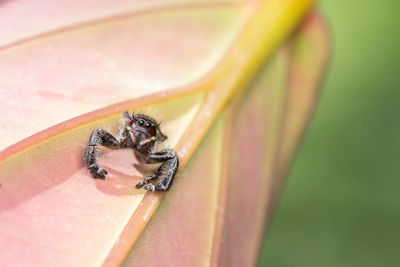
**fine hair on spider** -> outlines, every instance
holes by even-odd
[[[140,114],[148,116],[150,118],[156,122],[157,122],[160,126],[163,120],[162,119],[163,116],[160,113],[160,112],[153,108],[149,107],[141,107],[131,111],[124,111],[130,113],[132,116],[136,114]]]
[[[125,111],[118,127],[118,134],[115,138],[110,129],[107,130],[103,128],[95,129],[91,134],[87,145],[83,154],[83,162],[89,170],[93,178],[105,179],[108,172],[97,164],[97,158],[99,154],[98,146],[103,146],[112,149],[131,148],[142,158],[145,163],[150,164],[160,164],[160,167],[155,171],[153,175],[144,178],[141,182],[136,185],[137,189],[142,188],[151,191],[164,191],[169,190],[179,166],[179,160],[176,153],[173,149],[160,149],[160,144],[166,140],[167,136],[161,131],[160,122],[147,114],[138,111],[132,112]],[[158,179],[158,183],[154,185],[148,182]]]

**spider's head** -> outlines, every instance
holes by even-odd
[[[167,139],[167,136],[161,132],[158,122],[154,119],[146,115],[142,114],[131,114],[125,113],[125,115],[129,120],[127,125],[134,136],[139,143],[147,139],[154,137],[155,141],[161,142]]]

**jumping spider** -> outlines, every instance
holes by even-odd
[[[94,178],[104,179],[108,172],[97,164],[96,158],[99,153],[97,146],[100,145],[113,149],[130,148],[134,149],[142,158],[147,164],[153,164],[162,163],[154,174],[145,178],[135,186],[137,189],[142,188],[151,191],[165,191],[169,189],[171,185],[178,168],[179,161],[174,150],[170,149],[166,149],[159,151],[153,151],[155,145],[167,140],[167,136],[161,132],[159,124],[157,121],[147,115],[124,112],[125,123],[120,129],[118,137],[115,137],[110,133],[105,130],[101,129],[94,130],[90,136],[88,144],[84,151],[83,159],[86,166]],[[157,178],[159,178],[159,182],[155,185],[146,183]]]

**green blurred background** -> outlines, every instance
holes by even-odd
[[[319,5],[332,31],[333,52],[331,64],[329,68],[318,107],[289,177],[276,213],[268,232],[261,253],[258,266],[305,266],[309,267],[338,266],[400,266],[400,92],[397,87],[400,82],[400,1],[392,0],[386,1],[358,0],[350,1],[322,0]]]

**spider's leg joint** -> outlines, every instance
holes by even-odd
[[[93,131],[91,135],[87,146],[84,151],[83,160],[85,164],[94,178],[98,178],[105,179],[105,176],[109,173],[105,169],[101,168],[97,163],[97,157],[99,153],[97,146],[100,145],[107,147],[111,149],[117,149],[121,147],[121,143],[110,133],[103,129],[98,129]]]

